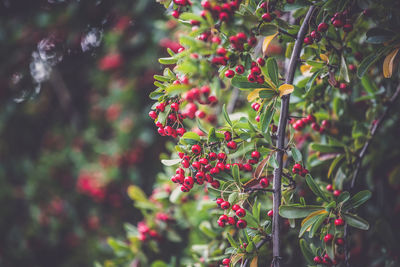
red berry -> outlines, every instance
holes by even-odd
[[[326,234],[323,240],[324,240],[325,243],[327,243],[331,241],[331,239],[332,241],[334,236],[331,234]]]
[[[273,210],[269,210],[267,214],[267,216],[272,217],[273,217]]]
[[[225,169],[225,164],[221,162],[217,163],[216,167],[221,171],[224,171]]]
[[[319,32],[324,32],[328,30],[328,24],[324,22],[323,22],[319,24],[317,29],[318,29]]]
[[[311,125],[311,128],[315,131],[319,131],[320,130],[320,126],[315,122],[314,121]]]
[[[238,41],[243,43],[246,42],[247,38],[246,34],[242,32],[240,32],[236,34],[236,36],[238,40]]]
[[[209,160],[212,161],[216,160],[217,158],[217,154],[214,152],[210,152],[208,155]]]
[[[251,153],[251,157],[254,159],[258,159],[257,160],[259,159],[261,155],[259,151],[256,150]]]
[[[269,180],[265,178],[262,178],[259,183],[261,187],[265,188],[269,186]]]
[[[236,204],[235,203],[232,207],[232,210],[235,211],[236,211],[241,208],[240,205]]]
[[[226,49],[222,47],[221,47],[217,49],[216,52],[218,55],[224,56],[226,53]]]
[[[236,220],[232,217],[228,217],[228,224],[230,225],[234,225],[236,222]]]
[[[182,135],[187,131],[183,128],[179,128],[176,130],[178,135],[180,136],[184,136]]]
[[[231,141],[227,143],[227,147],[230,149],[236,149],[237,147],[237,143],[235,141]]]
[[[254,47],[257,43],[257,38],[253,36],[249,38],[248,43],[248,44],[250,47]]]
[[[347,24],[349,23],[345,24],[343,27],[343,30],[346,32],[351,32],[353,29],[353,25],[351,24]]]
[[[200,164],[205,165],[207,165],[209,163],[207,159],[205,158],[200,158],[199,160]]]
[[[316,42],[317,40],[317,42],[321,40],[321,35],[320,33],[316,31],[312,31],[310,34],[311,38],[313,38]]]
[[[247,224],[246,220],[242,219],[240,219],[236,224],[237,228],[242,229],[246,227],[247,225]]]
[[[240,208],[236,211],[236,215],[239,217],[244,217],[246,215],[246,211],[242,208]]]
[[[313,39],[309,36],[308,36],[304,38],[304,43],[307,45],[311,45],[313,43]]]
[[[235,74],[236,73],[232,70],[228,70],[225,72],[225,76],[228,78],[233,78]]]
[[[220,171],[220,169],[216,167],[213,167],[212,169],[211,167],[210,174],[215,175],[213,174],[218,174]]]
[[[218,220],[217,222],[220,227],[225,227],[225,222]]]
[[[327,129],[327,128],[331,128],[329,127],[331,126],[329,121],[325,120],[324,119],[321,123],[321,126]]]
[[[220,216],[218,220],[225,223],[228,221],[228,216],[224,214]]]
[[[177,10],[173,10],[171,14],[174,18],[178,19],[180,15],[179,11]]]
[[[192,167],[197,170],[199,170],[201,168],[201,164],[197,161],[195,161],[192,163]]]
[[[243,165],[244,170],[247,172],[251,172],[253,168],[252,167],[250,164],[247,163]]]
[[[343,238],[337,238],[335,241],[336,244],[340,246],[344,245],[345,241]]]
[[[273,18],[270,13],[264,13],[262,16],[262,20],[266,22],[270,22],[274,19]]]
[[[219,19],[222,21],[228,21],[229,19],[229,14],[226,12],[223,12],[219,13]]]
[[[223,162],[227,159],[227,155],[226,154],[221,152],[221,154],[220,152],[217,156],[219,161]]]
[[[201,150],[201,146],[196,144],[197,145],[193,145],[191,149],[194,154],[200,154]]]
[[[230,263],[230,259],[228,258],[226,258],[222,260],[222,264],[225,265],[229,265]]]
[[[220,182],[216,180],[214,180],[211,182],[211,186],[216,189],[218,189],[220,186]]]
[[[251,72],[247,77],[248,81],[252,83],[256,82],[256,78]]]
[[[224,203],[224,199],[220,198],[217,198],[216,201],[217,205],[220,206],[223,201]]]
[[[319,264],[321,264],[323,261],[321,257],[320,256],[316,256],[315,258],[314,256],[314,263]]]
[[[185,168],[189,168],[190,164],[191,163],[187,160],[183,160],[182,162],[182,166]]]
[[[303,168],[301,171],[300,175],[303,177],[307,175],[309,172],[307,169]]]
[[[339,88],[341,89],[339,90],[346,91],[348,88],[348,84],[346,83],[340,83]]]
[[[225,210],[230,208],[230,203],[227,201],[225,201],[221,203],[221,208]]]
[[[333,186],[330,184],[329,184],[326,186],[326,190],[332,192],[333,190]]]
[[[265,60],[263,58],[259,58],[258,57],[257,62],[260,66],[264,66],[265,64]]]
[[[344,24],[342,20],[340,19],[335,19],[332,24],[333,24],[333,26],[337,28],[341,28],[343,25]]]
[[[342,226],[346,223],[345,222],[342,218],[339,218],[335,220],[334,223],[336,226]]]
[[[339,197],[341,193],[341,191],[339,190],[335,190],[334,189],[333,194],[335,197]]]
[[[192,187],[194,183],[194,179],[190,176],[186,176],[188,177],[185,177],[184,181],[184,185],[188,187],[189,188],[191,188]]]
[[[231,132],[227,131],[226,132],[225,130],[224,135],[226,141],[230,141],[232,139],[232,135]]]
[[[310,114],[310,115],[307,116],[307,120],[310,122],[315,122],[316,120],[315,116]]]
[[[255,76],[257,76],[261,74],[261,69],[257,66],[255,66],[251,68],[251,73]]]
[[[242,65],[237,65],[235,69],[236,71],[236,73],[241,74],[245,73],[244,72],[244,66]]]

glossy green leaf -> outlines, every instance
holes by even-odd
[[[275,85],[277,87],[279,83],[279,71],[277,63],[275,59],[276,58],[271,57],[266,60],[266,65],[268,73],[268,76]]]
[[[323,213],[325,214],[317,215],[317,219],[315,221],[312,225],[309,233],[309,237],[312,238],[318,230],[327,217],[328,217],[329,213]]]
[[[234,179],[237,184],[240,184],[240,172],[239,167],[236,163],[235,166],[234,164],[232,168],[231,166],[232,171],[232,175]]]
[[[279,213],[282,217],[290,219],[294,219],[307,217],[310,213],[325,209],[321,206],[317,206],[309,205],[304,206],[294,205],[282,205],[279,209]]]
[[[293,147],[291,148],[292,156],[295,162],[301,162],[302,160],[302,155],[300,151],[295,147]]]
[[[226,110],[226,106],[224,103],[223,108],[223,115],[225,119],[225,120],[232,128],[232,123]]]
[[[306,177],[306,182],[309,187],[314,194],[318,197],[322,198],[324,201],[329,202],[329,200],[326,196],[324,192],[320,189],[319,185],[317,185],[313,178],[312,178],[310,174],[307,174]]]
[[[350,195],[349,192],[345,191],[341,193],[337,200],[338,203],[344,203],[350,199]]]
[[[232,85],[240,89],[252,89],[263,88],[263,86],[257,83],[253,83],[249,82],[246,76],[236,75],[231,79],[231,81]]]
[[[366,190],[359,192],[352,197],[345,207],[347,209],[353,208],[357,208],[363,204],[367,201],[372,197],[372,193],[370,191]]]
[[[312,143],[310,145],[311,150],[317,151],[325,153],[339,153],[344,152],[344,151],[343,147],[335,146],[326,144]]]
[[[163,58],[159,58],[159,62],[164,65],[168,65],[177,63],[177,59],[172,57],[167,57]]]
[[[261,116],[260,122],[261,124],[261,131],[264,133],[266,133],[272,120],[273,116],[275,112],[275,101],[265,108],[265,110]]]
[[[300,239],[300,248],[304,257],[309,265],[314,265],[314,261],[313,260],[314,256],[306,241],[304,239]]]
[[[342,216],[345,221],[351,226],[362,230],[368,230],[369,228],[369,224],[367,221],[356,215],[348,213],[343,213]]]

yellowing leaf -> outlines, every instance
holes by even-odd
[[[275,37],[278,33],[277,31],[275,34],[265,37],[264,42],[263,40],[262,50],[264,57],[266,53],[269,46],[271,42]]]
[[[327,55],[323,54],[320,54],[320,58],[324,61],[328,63],[329,63],[329,59]]]
[[[313,217],[319,215],[327,213],[327,211],[325,210],[320,210],[313,212],[310,214],[304,219],[303,220],[301,223],[301,226],[303,226],[303,224]]]
[[[304,64],[300,66],[300,70],[302,74],[302,75],[307,77],[312,76],[312,73],[310,72],[312,68],[312,66],[307,64]]]
[[[147,201],[147,197],[145,193],[137,186],[134,185],[130,185],[127,190],[128,195],[132,200],[141,202],[146,201]]]
[[[392,76],[394,65],[394,60],[400,48],[397,48],[392,51],[392,52],[387,55],[383,63],[383,73],[385,78],[389,78]]]
[[[254,89],[253,91],[248,94],[247,99],[249,102],[253,102],[255,100],[259,97],[259,92],[263,89]]]
[[[294,90],[294,86],[290,84],[284,84],[280,86],[278,90],[279,90],[280,96],[281,97],[288,94],[292,93]]]

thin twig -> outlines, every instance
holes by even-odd
[[[396,89],[396,90],[387,104],[387,107],[381,116],[371,125],[370,130],[370,136],[362,148],[360,152],[356,161],[356,165],[351,182],[349,190],[352,194],[355,187],[355,183],[361,169],[362,160],[367,153],[367,151],[374,137],[388,115],[391,109],[393,108],[396,101],[400,95],[400,84]],[[348,237],[350,234],[350,230],[347,223],[346,223],[344,231],[345,245],[345,263],[346,267],[350,267],[350,255]]]
[[[281,204],[281,200],[282,194],[281,189],[282,183],[283,159],[285,146],[286,126],[288,121],[289,109],[290,95],[286,95],[282,97],[280,116],[277,134],[278,137],[277,144],[278,149],[277,154],[278,169],[277,167],[274,171],[273,187],[275,191],[273,195],[273,212],[272,227],[273,249],[273,260],[271,266],[274,267],[280,267],[281,258],[280,247],[280,223],[281,219],[279,215],[279,208]],[[286,84],[293,84],[294,75],[302,47],[303,41],[307,31],[310,19],[311,19],[313,11],[315,10],[315,6],[311,6],[308,11],[297,35],[286,76]]]

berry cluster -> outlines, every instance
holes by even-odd
[[[308,124],[311,124],[311,128],[315,131],[319,132],[320,133],[324,133],[326,129],[329,129],[330,127],[331,126],[329,121],[325,120],[324,119],[321,123],[321,127],[316,121],[316,118],[312,115],[308,115],[307,117],[300,119],[296,120],[292,120],[292,122],[291,122],[293,127],[296,131],[300,131],[305,128]]]
[[[335,197],[339,197],[341,193],[341,190],[335,189],[337,190],[334,190],[332,184],[328,184],[326,187],[326,190],[330,192],[333,192],[333,194]]]
[[[303,177],[309,173],[309,171],[300,164],[299,163],[295,163],[297,164],[293,164],[295,165],[293,166],[292,171],[294,174],[298,174],[302,176]]]
[[[235,214],[234,216],[229,217],[225,214],[221,215],[218,220],[217,222],[220,227],[224,227],[228,224],[229,225],[234,225],[238,228],[241,229],[246,228],[247,224],[246,220],[242,219],[238,219],[243,217],[246,216],[246,210],[241,207],[240,205],[236,204],[234,204],[231,209]],[[219,207],[224,210],[228,210],[231,206],[231,204],[227,201],[221,198],[217,198],[216,202]]]
[[[327,253],[323,257],[319,256],[314,257],[314,263],[318,264],[322,264],[330,266],[335,265],[339,264],[338,263],[336,259],[332,260]]]
[[[202,1],[201,5],[204,9],[201,13],[202,16],[205,16],[206,12],[210,12],[212,15],[214,19],[226,22],[230,21],[233,16],[235,11],[238,10],[239,6],[240,6],[241,0],[235,0],[231,1],[223,1],[226,3],[221,4],[217,4],[212,1]]]
[[[139,240],[144,242],[150,239],[160,240],[161,239],[161,235],[155,230],[150,228],[144,221],[142,221],[138,223],[137,227],[139,234]]]

